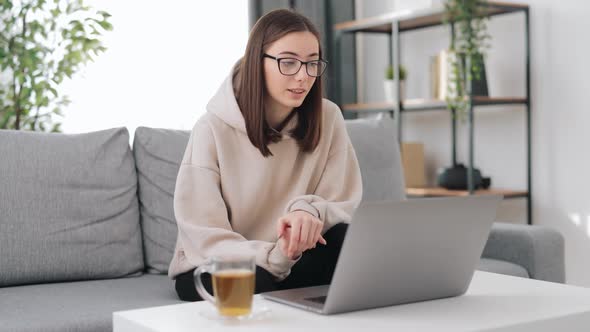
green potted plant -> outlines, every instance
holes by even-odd
[[[451,41],[447,54],[449,73],[447,77],[447,89],[446,101],[448,107],[456,110],[459,117],[464,118],[468,101],[467,82],[471,81],[472,95],[487,95],[487,85],[485,81],[485,70],[484,63],[485,51],[490,47],[489,42],[491,38],[487,31],[486,23],[489,18],[486,12],[487,0],[446,0],[445,5],[445,22],[455,26],[455,34]],[[469,64],[469,68],[465,67]]]
[[[113,29],[109,19],[111,15],[104,11],[97,11],[85,5],[82,0],[0,0],[0,78],[0,129],[32,130],[60,132],[60,123],[54,118],[62,115],[62,107],[69,103],[68,97],[60,93],[59,86],[66,77],[70,78],[84,65],[106,49],[100,39],[103,33]]]
[[[484,52],[490,46],[487,42],[491,38],[487,32],[486,22],[488,18],[486,11],[487,0],[446,0],[445,5],[445,21],[454,25],[455,31],[448,50],[443,52],[447,62],[447,92],[445,97],[448,108],[456,110],[456,116],[461,120],[465,120],[469,101],[468,82],[471,82],[471,95],[487,95],[487,85],[482,83],[482,79],[485,83]],[[456,156],[453,156],[453,165],[441,170],[437,177],[438,186],[453,190],[463,190],[468,189],[468,177],[469,169],[462,164],[457,162]],[[478,169],[473,168],[473,188],[488,188],[492,179],[483,177]]]
[[[389,64],[385,71],[384,87],[385,97],[386,101],[390,103],[396,103],[397,101],[394,96],[395,96],[394,92],[395,86],[395,72],[393,66]],[[402,64],[399,67],[398,73],[400,81],[400,94],[401,100],[405,100],[405,85],[407,74],[406,68]]]

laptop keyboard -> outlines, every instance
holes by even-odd
[[[327,296],[321,296],[317,297],[305,298],[305,300],[321,304],[324,304],[326,300]]]

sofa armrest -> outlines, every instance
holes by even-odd
[[[530,277],[535,279],[561,283],[565,282],[564,241],[562,234],[555,230],[544,226],[501,223],[494,223],[483,252],[482,257],[502,260],[514,263],[524,267],[528,272]]]

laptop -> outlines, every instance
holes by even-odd
[[[275,291],[262,293],[263,298],[325,315],[458,296],[465,293],[470,283],[486,242],[500,202],[502,197],[497,195],[460,197],[412,199],[399,202],[363,202],[356,211],[348,228],[330,285]]]

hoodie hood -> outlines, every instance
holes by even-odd
[[[228,125],[241,132],[247,136],[247,132],[244,118],[237,102],[235,94],[234,95],[233,81],[235,77],[236,66],[234,66],[217,91],[207,104],[206,108],[208,113],[211,113],[220,119]],[[283,136],[283,139],[293,138],[287,133],[298,125],[298,116],[293,116],[280,132]]]

